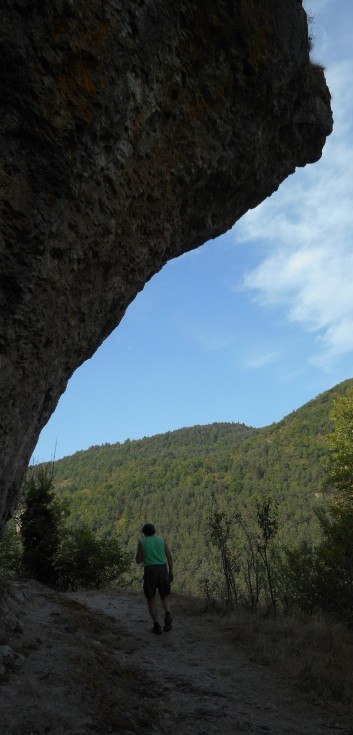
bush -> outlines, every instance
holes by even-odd
[[[23,543],[23,551],[22,564],[24,572],[44,584],[64,590],[82,588],[100,588],[112,582],[121,581],[129,566],[128,555],[122,550],[119,540],[115,537],[102,540],[96,538],[92,531],[79,529],[65,529],[63,524],[66,512],[63,505],[54,493],[54,467],[46,465],[31,468],[25,482],[25,507],[20,516],[21,532]],[[11,555],[8,541],[7,557]]]
[[[89,529],[69,529],[64,532],[55,560],[55,566],[57,578],[56,584],[61,590],[82,588],[101,588],[113,582],[122,582],[124,574],[128,570],[130,562],[127,554],[121,548],[120,542],[116,537],[100,540]]]
[[[23,549],[20,535],[16,529],[16,521],[12,519],[8,522],[3,536],[0,542],[0,572],[2,576],[6,577],[10,575],[17,575],[22,573],[22,559]]]
[[[283,608],[288,611],[292,606],[306,613],[310,614],[319,610],[319,605],[317,604],[315,592],[319,585],[317,574],[316,558],[314,549],[310,543],[304,541],[297,548],[284,550],[284,559],[279,559],[277,572],[280,583],[280,596]]]
[[[24,484],[25,500],[25,507],[20,516],[20,528],[23,545],[23,567],[25,573],[44,584],[55,585],[56,581],[56,572],[54,560],[60,544],[60,529],[62,522],[62,509],[53,491],[53,466],[44,465],[30,468]]]
[[[322,533],[322,540],[315,549],[306,543],[296,549],[286,552],[286,562],[283,567],[285,585],[289,596],[299,609],[307,613],[322,612],[329,614],[331,618],[353,626],[353,507],[333,504],[326,513],[318,514]]]

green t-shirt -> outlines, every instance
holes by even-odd
[[[141,539],[142,552],[143,556],[143,561],[144,567],[154,565],[161,565],[166,564],[165,544],[165,540],[161,537],[155,534],[152,536],[147,536]]]

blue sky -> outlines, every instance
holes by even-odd
[[[50,461],[97,444],[122,442],[197,424],[230,421],[259,427],[274,423],[333,385],[353,376],[353,233],[353,133],[352,129],[353,91],[353,4],[351,0],[308,0],[304,7],[314,18],[312,32],[314,39],[313,60],[323,64],[331,92],[335,124],[320,162],[297,170],[273,196],[243,218],[230,232],[171,262],[149,282],[128,309],[123,320],[94,356],[76,371],[47,426],[43,430],[33,456],[33,462]]]

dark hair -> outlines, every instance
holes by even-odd
[[[155,528],[153,524],[149,523],[148,523],[144,525],[142,529],[142,533],[146,536],[151,536],[155,534]]]

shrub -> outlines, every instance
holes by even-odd
[[[114,537],[107,539],[97,539],[91,530],[85,529],[67,529],[63,535],[55,559],[55,566],[57,578],[56,583],[60,589],[95,588],[101,588],[113,582],[117,583],[122,581],[124,573],[129,569],[129,557],[122,549],[118,538]]]
[[[7,524],[3,537],[0,542],[0,572],[2,576],[6,577],[10,575],[17,575],[22,573],[22,559],[23,549],[20,535],[16,529],[16,520],[12,519]]]
[[[323,540],[314,548],[305,543],[293,550],[286,550],[286,562],[283,566],[284,581],[289,596],[299,609],[307,613],[322,612],[329,614],[331,618],[353,626],[353,507],[336,504],[332,504],[327,512],[319,514],[319,518]]]
[[[25,506],[20,516],[20,529],[23,545],[23,567],[25,573],[44,584],[55,585],[56,581],[55,557],[60,543],[60,529],[62,522],[62,509],[53,491],[53,466],[43,465],[30,468],[24,483],[25,501]]]
[[[25,573],[44,584],[61,589],[96,588],[102,587],[114,581],[121,581],[129,565],[128,556],[122,549],[118,538],[114,537],[102,540],[96,538],[93,532],[87,529],[65,529],[63,524],[66,511],[63,505],[54,493],[54,466],[42,465],[30,469],[25,482],[24,509],[20,516],[20,523],[23,548],[22,566]]]

